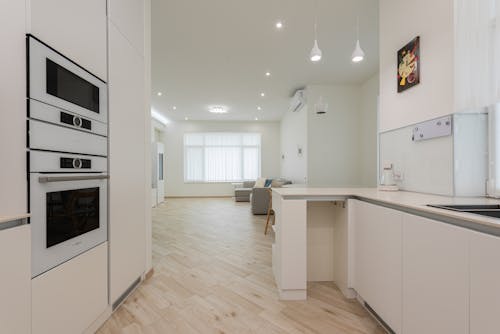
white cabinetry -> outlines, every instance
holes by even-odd
[[[30,225],[24,225],[4,230],[0,230],[0,262],[1,268],[0,301],[0,332],[12,334],[29,334],[31,330],[31,264],[30,260],[31,256],[31,250]]]
[[[107,242],[100,245],[37,277],[32,280],[32,334],[82,333],[107,310]]]
[[[445,333],[462,334],[468,333],[468,276],[469,272],[468,261],[468,231],[462,228],[416,216],[404,214],[403,225],[403,334],[441,334]]]
[[[109,104],[110,108],[109,119],[109,168],[111,176],[109,186],[110,231],[109,235],[110,247],[110,300],[112,304],[144,273],[146,264],[146,230],[145,213],[150,204],[146,202],[146,173],[150,173],[150,169],[146,169],[146,142],[149,145],[149,137],[146,141],[146,117],[150,117],[149,110],[145,110],[144,67],[144,60],[131,45],[126,37],[118,30],[114,24],[109,23]]]
[[[401,257],[402,213],[397,211],[359,201],[351,201],[350,205],[354,204],[353,216],[354,220],[354,276],[353,287],[358,293],[396,333],[401,333],[401,312],[402,308],[401,289]]]
[[[1,24],[0,35],[1,46],[0,77],[0,159],[1,163],[0,184],[0,216],[12,216],[27,212],[26,206],[27,188],[26,171],[24,167],[26,163],[26,63],[25,20],[25,3],[21,0],[0,0],[0,20]]]
[[[496,334],[500,332],[500,263],[499,259],[500,255],[500,238],[476,232],[470,232],[470,334]]]
[[[28,22],[28,32],[38,38],[103,80],[107,81],[106,24],[106,0],[63,0],[27,0]]]

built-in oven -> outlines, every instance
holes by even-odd
[[[107,87],[105,82],[34,37],[30,35],[27,38],[28,66],[28,98],[56,107],[69,115],[65,116],[65,122],[85,130],[88,126],[88,122],[92,120],[103,123],[107,123]],[[71,116],[78,116],[76,120]]]
[[[78,255],[100,244],[107,240],[107,185],[106,158],[100,157],[50,152],[41,152],[31,151],[30,156],[30,201],[32,233],[32,277],[37,276]]]

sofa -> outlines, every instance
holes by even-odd
[[[276,188],[280,187],[284,185],[291,184],[292,182],[285,179],[280,178],[276,179],[272,179],[271,185],[267,187],[262,187],[258,185],[253,187],[250,196],[251,210],[254,215],[263,215],[268,213],[268,207],[270,199],[269,188]]]

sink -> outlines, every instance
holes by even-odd
[[[483,205],[428,205],[429,207],[433,207],[443,209],[455,211],[459,212],[470,213],[496,218],[500,218],[500,205],[492,204],[487,204]]]

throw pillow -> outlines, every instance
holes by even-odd
[[[256,188],[260,188],[264,187],[266,180],[267,179],[262,178],[258,178],[255,183],[254,187]]]
[[[264,187],[268,188],[269,186],[270,188],[273,181],[273,179],[266,179],[264,186]]]

